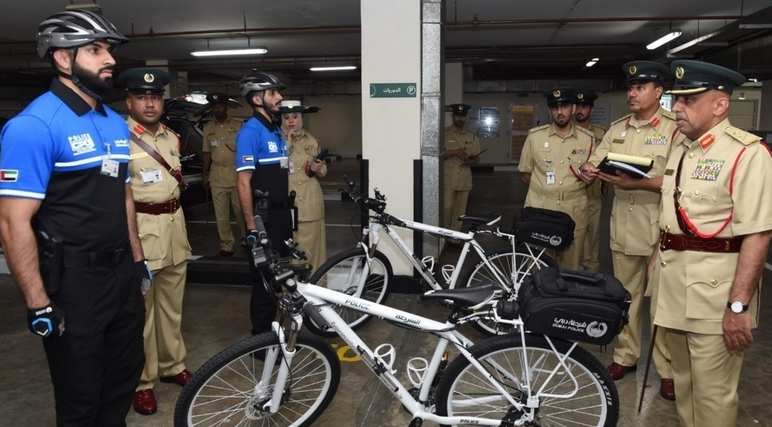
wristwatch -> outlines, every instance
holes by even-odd
[[[733,301],[735,302],[727,302],[727,308],[729,308],[733,313],[738,314],[742,313],[748,310],[749,306],[750,305],[743,305],[742,302],[738,301]]]

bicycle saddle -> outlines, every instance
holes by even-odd
[[[461,221],[468,221],[476,224],[480,224],[491,225],[497,222],[501,219],[501,213],[497,212],[492,213],[480,215],[463,215],[458,218]]]
[[[490,282],[482,285],[459,289],[443,290],[431,290],[421,295],[420,299],[426,301],[437,300],[449,300],[458,306],[468,308],[473,308],[489,301],[494,296],[496,288]]]

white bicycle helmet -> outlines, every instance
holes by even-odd
[[[68,10],[51,15],[39,25],[37,37],[38,45],[38,54],[42,59],[55,50],[62,48],[76,48],[93,42],[97,40],[102,40],[115,47],[126,44],[129,40],[118,31],[113,24],[100,15],[89,11],[81,10]]]

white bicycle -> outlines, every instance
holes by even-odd
[[[175,409],[174,422],[175,427],[240,426],[310,426],[331,403],[340,382],[340,363],[333,349],[321,338],[300,330],[304,318],[311,317],[317,325],[328,325],[345,341],[412,416],[411,427],[420,427],[425,419],[442,425],[531,426],[615,426],[618,418],[618,395],[613,381],[599,361],[576,343],[525,333],[515,301],[496,300],[496,288],[490,284],[455,290],[433,290],[423,294],[422,299],[440,301],[451,309],[448,320],[441,322],[308,283],[297,283],[285,260],[278,260],[270,251],[253,257],[266,287],[277,297],[282,320],[273,323],[273,331],[248,338],[222,351],[203,365],[181,392]],[[341,306],[386,319],[390,324],[438,336],[438,342],[428,361],[418,355],[409,359],[406,369],[413,387],[409,389],[395,377],[395,347],[386,342],[371,350],[332,306]],[[519,333],[488,338],[475,345],[455,328],[484,315],[515,328]],[[448,345],[456,348],[459,355],[448,364]],[[262,239],[261,245],[269,247],[268,239]]]
[[[383,231],[420,275],[428,289],[441,290],[476,286],[486,283],[497,284],[499,298],[509,298],[514,296],[523,280],[535,270],[545,267],[557,267],[556,263],[544,253],[544,249],[518,243],[512,231],[501,228],[481,231],[480,227],[495,225],[502,218],[499,213],[483,215],[465,215],[459,218],[469,224],[470,231],[465,233],[398,218],[386,213],[386,197],[375,188],[375,198],[364,198],[357,190],[353,182],[343,176],[348,185],[347,193],[354,202],[360,202],[367,212],[369,223],[362,233],[368,238],[354,247],[337,254],[327,260],[311,277],[310,282],[340,292],[383,305],[391,292],[389,287],[393,281],[393,270],[387,257],[377,249]],[[440,284],[434,277],[434,259],[430,256],[420,260],[400,237],[393,227],[406,228],[438,237],[455,239],[464,242],[456,264],[441,267],[445,285]],[[343,305],[334,308],[353,330],[361,327],[373,317],[372,313],[359,311]],[[488,336],[511,333],[511,326],[499,325],[491,318],[478,317],[471,324],[479,331]],[[487,253],[475,239],[475,234],[493,234],[508,241],[507,246],[501,247]],[[467,256],[472,249],[481,261],[465,271],[461,271]],[[309,320],[306,325],[309,330],[321,336],[335,336],[334,331],[323,330]]]

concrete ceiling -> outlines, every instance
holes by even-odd
[[[507,80],[551,77],[574,78],[620,78],[622,63],[635,59],[649,59],[667,62],[677,57],[711,60],[738,70],[750,78],[772,79],[772,28],[740,29],[740,24],[755,23],[772,24],[772,9],[768,0],[540,0],[447,0],[446,5],[446,62],[464,62],[467,77],[479,80]],[[280,2],[260,0],[101,0],[102,13],[132,42],[115,52],[119,69],[140,65],[149,60],[168,60],[174,68],[188,71],[191,85],[207,86],[233,82],[254,68],[280,72],[292,82],[341,81],[360,80],[360,71],[325,74],[308,72],[310,65],[360,64],[360,0],[284,0]],[[50,66],[37,58],[34,39],[37,26],[45,17],[62,9],[72,2],[59,0],[31,0],[11,2],[4,0],[0,10],[4,21],[0,28],[0,80],[21,85],[44,81],[51,75]],[[248,46],[267,46],[269,54],[245,59],[194,59],[189,52],[196,50],[235,48]],[[646,50],[645,45],[668,32],[672,28],[680,28],[684,34],[678,39],[654,51]],[[703,43],[676,51],[684,43],[712,34]],[[601,58],[597,65],[588,69],[583,65],[593,57]]]

